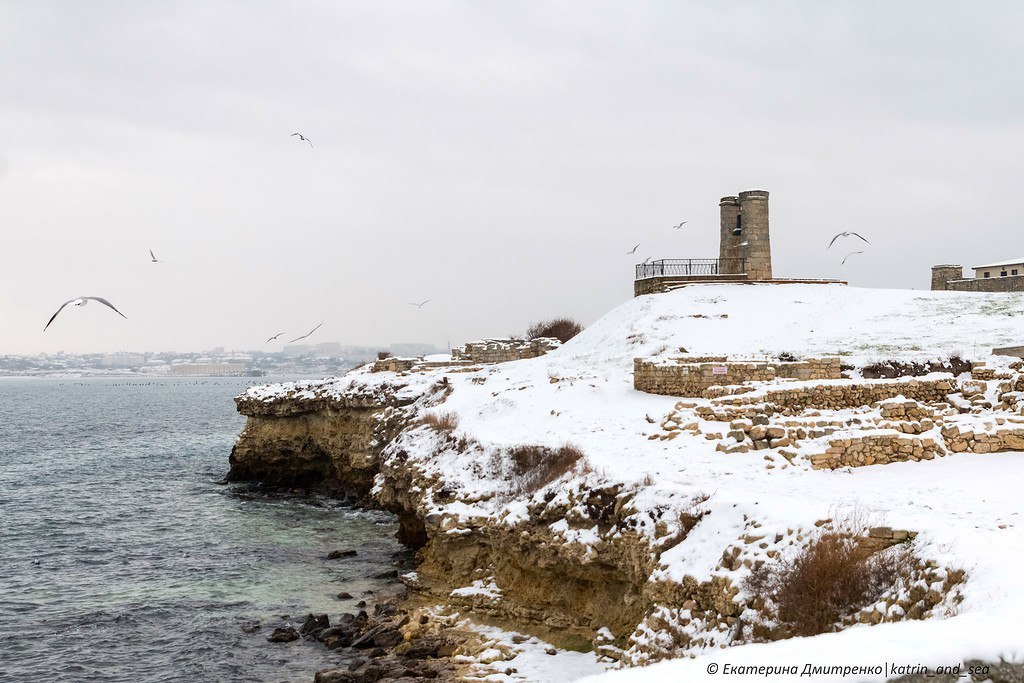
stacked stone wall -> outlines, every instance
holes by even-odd
[[[956,391],[956,383],[950,375],[934,375],[920,378],[889,380],[839,380],[824,384],[804,384],[800,386],[762,389],[744,394],[732,395],[713,399],[710,405],[702,405],[694,407],[703,418],[727,421],[746,417],[750,414],[781,412],[790,414],[809,409],[839,410],[871,405],[901,396],[907,399],[932,403],[945,402],[947,395]]]
[[[808,459],[814,469],[837,469],[843,467],[855,467],[906,461],[930,460],[938,456],[945,455],[945,448],[934,438],[908,435],[892,430],[881,430],[857,435],[848,434],[831,440],[825,453],[809,455]]]
[[[412,369],[422,359],[414,358],[406,358],[391,357],[375,361],[371,367],[370,371],[375,373],[380,372],[406,372]]]
[[[984,278],[972,278],[947,281],[945,289],[950,291],[971,292],[1024,292],[1024,275],[1017,276],[1011,276]]]
[[[452,354],[453,359],[457,361],[468,361],[474,363],[499,363],[538,357],[543,355],[560,347],[561,343],[558,339],[545,337],[531,340],[503,339],[492,339],[470,342],[459,348],[453,349]]]
[[[749,382],[769,382],[777,379],[808,380],[841,379],[841,364],[839,358],[814,358],[797,361],[776,361],[772,362],[727,360],[723,357],[702,357],[665,360],[634,359],[634,389],[648,393],[667,395],[713,398],[724,395],[751,391],[751,387],[739,386]]]

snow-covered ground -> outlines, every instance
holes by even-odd
[[[852,627],[839,633],[702,651],[695,657],[606,674],[608,681],[714,680],[711,665],[877,666],[886,662],[938,666],[975,658],[1024,660],[1024,583],[1018,578],[1024,565],[1024,453],[953,454],[934,460],[826,471],[778,460],[769,467],[763,451],[724,454],[702,435],[664,441],[650,438],[679,399],[636,392],[632,385],[633,358],[678,355],[681,347],[691,354],[840,356],[853,366],[889,359],[927,360],[958,355],[1004,368],[1011,359],[990,356],[992,347],[1024,343],[1024,295],[856,289],[837,285],[691,286],[670,293],[634,298],[608,313],[563,347],[543,357],[486,367],[475,373],[446,373],[454,390],[431,411],[457,415],[456,434],[476,441],[478,448],[444,450],[427,433],[403,443],[413,462],[442,476],[447,487],[458,492],[456,501],[436,504],[436,511],[463,518],[500,518],[510,525],[525,516],[525,505],[504,495],[508,482],[480,467],[481,453],[525,443],[556,447],[570,443],[584,453],[588,467],[555,487],[563,498],[574,485],[621,482],[637,488],[637,509],[684,505],[703,494],[713,512],[701,519],[683,541],[664,554],[655,577],[679,580],[687,574],[703,582],[718,573],[723,550],[743,536],[751,520],[757,520],[759,534],[780,534],[854,511],[889,527],[919,531],[915,545],[926,558],[968,571],[962,602],[949,618]],[[393,373],[362,373],[309,389],[313,393],[330,393],[395,379]],[[563,528],[558,530],[572,543],[594,542],[597,530]],[[556,678],[566,681],[592,673],[590,667],[568,667]],[[413,386],[437,382],[437,372],[401,378]],[[724,425],[699,421],[701,432],[721,432]],[[280,387],[260,392],[263,399],[286,390]]]

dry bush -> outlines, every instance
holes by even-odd
[[[530,340],[545,337],[551,337],[559,339],[564,344],[583,330],[583,326],[579,323],[569,318],[558,318],[540,322],[531,325],[527,330],[526,336]]]
[[[424,414],[420,419],[419,423],[427,426],[436,431],[447,433],[453,432],[458,426],[458,418],[456,414],[451,412],[442,412],[438,413],[430,412]]]
[[[703,506],[709,499],[711,495],[704,493],[700,493],[691,498],[687,507],[680,511],[679,516],[680,529],[684,538],[703,517],[709,513],[709,510]]]
[[[836,630],[844,618],[877,601],[900,581],[909,583],[913,577],[915,561],[912,551],[907,547],[893,548],[866,557],[854,538],[844,533],[826,532],[813,539],[792,559],[778,563],[765,563],[753,571],[744,582],[744,588],[748,593],[768,600],[780,628],[755,630],[755,636],[773,640],[795,636],[809,636]]]
[[[535,445],[514,446],[509,452],[515,483],[519,493],[531,494],[573,470],[579,461],[584,458],[583,453],[575,446],[567,444],[557,448]]]
[[[377,360],[384,360],[391,357],[392,353],[389,351],[381,350],[383,351],[378,351],[377,356]]]

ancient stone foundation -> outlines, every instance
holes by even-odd
[[[504,339],[489,339],[467,343],[461,348],[453,349],[452,354],[453,359],[459,361],[468,361],[474,363],[498,363],[538,357],[556,349],[560,347],[561,343],[557,338],[538,338],[530,340]]]
[[[634,389],[648,393],[674,396],[711,398],[729,393],[739,393],[743,387],[737,386],[749,382],[769,382],[777,379],[808,380],[841,379],[841,366],[839,358],[812,358],[796,361],[780,361],[728,360],[724,357],[684,357],[665,360],[634,359]],[[718,391],[708,392],[714,386]]]

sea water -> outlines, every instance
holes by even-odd
[[[290,624],[298,628],[306,614],[352,612],[361,598],[371,602],[382,581],[371,577],[392,568],[402,549],[393,538],[396,523],[388,514],[350,509],[327,499],[264,492],[251,485],[223,485],[231,446],[244,423],[232,401],[253,379],[0,379],[0,681],[311,681],[316,669],[344,665],[343,655],[304,640],[279,645],[265,640],[275,627]],[[327,561],[330,550],[356,548],[358,557]],[[352,593],[353,599],[338,600],[340,591]]]

